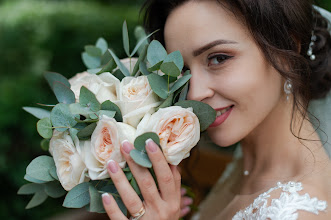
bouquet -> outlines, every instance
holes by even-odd
[[[111,193],[125,215],[127,211],[114,185],[107,172],[106,166],[109,160],[114,160],[120,165],[137,194],[141,196],[139,187],[120,151],[122,141],[127,140],[134,143],[135,149],[130,152],[130,156],[138,164],[149,169],[154,176],[152,165],[145,150],[145,141],[150,138],[159,145],[168,163],[178,165],[182,160],[190,155],[190,150],[196,145],[200,138],[200,132],[204,131],[215,120],[216,114],[215,110],[208,105],[200,102],[185,100],[188,89],[188,82],[191,76],[189,71],[182,72],[184,64],[183,59],[179,51],[168,54],[160,42],[154,40],[149,43],[148,39],[153,33],[147,36],[141,27],[135,28],[139,36],[138,42],[132,52],[129,51],[129,39],[126,21],[123,25],[123,42],[124,50],[128,58],[120,60],[112,50],[108,48],[108,44],[103,38],[99,38],[95,45],[85,46],[85,50],[82,54],[82,59],[87,68],[86,72],[77,74],[69,80],[57,73],[47,72],[44,75],[59,103],[55,105],[39,104],[44,108],[30,107],[22,108],[38,118],[37,131],[44,138],[41,142],[42,148],[49,150],[50,155],[43,155],[36,158],[28,165],[24,179],[30,182],[19,189],[18,194],[34,194],[26,208],[32,208],[41,204],[49,197],[56,198],[65,196],[63,206],[69,208],[80,208],[85,207],[92,212],[104,212],[101,197],[102,193]],[[138,58],[134,57],[138,53]]]

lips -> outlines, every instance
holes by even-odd
[[[234,106],[232,105],[227,107],[216,109],[215,109],[217,113],[216,112],[216,117],[215,121],[208,127],[216,127],[222,124],[228,117],[232,111]]]

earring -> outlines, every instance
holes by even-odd
[[[287,101],[289,100],[289,96],[292,92],[292,84],[290,80],[289,79],[285,81],[284,87],[284,91],[286,95],[286,99]]]
[[[307,54],[310,58],[311,61],[312,59],[312,61],[316,59],[315,53],[314,55],[313,53],[313,46],[314,46],[317,39],[316,34],[315,36],[314,31],[312,31],[311,39],[307,53]]]

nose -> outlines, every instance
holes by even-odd
[[[192,74],[189,84],[189,90],[188,92],[187,99],[192,100],[198,101],[202,101],[213,96],[214,92],[211,86],[212,84],[209,79],[207,75],[203,73],[203,71],[197,69],[195,70],[191,68],[191,76]]]

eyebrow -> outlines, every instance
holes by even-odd
[[[218,45],[225,44],[237,44],[237,42],[228,40],[224,40],[222,39],[220,40],[216,40],[205,45],[198,49],[193,51],[193,55],[194,57],[198,56],[204,52]]]

